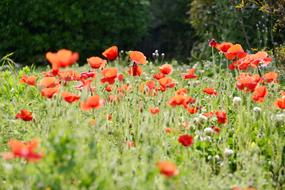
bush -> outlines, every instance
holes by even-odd
[[[9,0],[0,0],[0,15],[1,19],[0,24],[0,57],[11,52],[15,52],[14,59],[19,62],[32,64],[35,61],[42,60],[44,52],[61,48],[68,48],[81,53],[82,59],[100,52],[105,48],[113,44],[117,44],[122,48],[132,48],[140,41],[147,28],[148,16],[147,16],[149,5],[147,0],[126,0],[122,1],[112,0],[98,0],[94,1],[76,0],[63,1],[53,0],[23,0],[19,1]]]
[[[268,46],[268,40],[269,36],[267,24],[268,22],[268,17],[260,12],[258,7],[254,5],[250,6],[245,9],[237,9],[236,6],[240,2],[236,0],[192,0],[191,4],[190,15],[190,21],[192,25],[195,29],[199,37],[201,42],[207,42],[207,39],[214,38],[220,41],[225,41],[238,42],[244,45],[246,49],[266,47]]]

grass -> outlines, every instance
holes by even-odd
[[[251,94],[239,91],[235,86],[236,73],[231,72],[224,68],[226,62],[217,59],[215,65],[211,62],[196,64],[198,79],[182,80],[181,73],[192,67],[188,66],[175,66],[173,74],[169,76],[177,81],[176,86],[163,92],[159,92],[157,96],[147,96],[140,88],[155,73],[159,72],[159,68],[151,63],[143,66],[144,74],[140,77],[127,76],[125,67],[119,66],[117,62],[108,64],[119,67],[120,73],[125,74],[125,80],[131,87],[120,101],[113,103],[108,102],[101,108],[87,112],[82,111],[78,103],[69,104],[61,99],[60,93],[50,100],[41,96],[37,87],[28,86],[19,82],[22,74],[38,76],[38,81],[43,77],[40,71],[26,67],[16,72],[6,71],[0,71],[0,152],[6,152],[10,150],[6,143],[11,139],[26,141],[36,138],[40,140],[41,144],[38,151],[44,153],[44,157],[34,164],[22,159],[5,160],[0,158],[0,189],[42,189],[46,190],[69,189],[84,189],[163,190],[169,189],[210,190],[228,190],[235,186],[243,188],[252,187],[259,189],[285,189],[285,126],[283,121],[277,120],[275,115],[285,113],[274,106],[274,101],[280,96],[280,92],[285,87],[277,83],[267,85],[269,92],[264,103],[256,103],[252,101]],[[182,106],[172,107],[168,105],[169,99],[175,95],[175,91],[181,88],[187,88],[189,96],[196,98],[195,105],[201,108],[197,114],[189,114]],[[166,177],[159,173],[156,163],[162,160],[168,160],[176,164],[179,171],[178,176]],[[218,124],[214,117],[198,124],[197,120],[202,113],[219,110],[227,111],[228,120],[226,124]],[[100,75],[98,71],[97,77],[92,84],[99,96],[107,101],[109,94],[116,94],[116,90],[122,83],[116,82],[111,93],[104,91],[105,85],[100,84]],[[81,95],[81,102],[91,95],[86,90],[81,93],[73,88],[78,82],[73,81],[61,87],[60,91],[66,90]],[[20,109],[27,109],[33,113],[34,121],[27,122],[14,118]],[[194,136],[194,144],[190,147],[184,147],[178,141],[179,135],[188,134]],[[214,125],[221,128],[220,134],[208,134],[204,129]],[[217,90],[218,96],[210,96],[202,92],[205,87],[212,87]],[[147,110],[157,106],[161,110],[157,115],[153,115]],[[233,99],[236,95],[242,99],[242,103],[238,106],[233,104]],[[82,67],[75,66],[71,67],[77,71],[85,71],[90,69],[87,65]],[[135,146],[131,148],[127,145],[129,141],[134,142]],[[259,107],[262,111],[254,113],[254,107]],[[172,129],[170,133],[164,132],[167,127]],[[234,154],[228,154],[227,149],[231,149]]]

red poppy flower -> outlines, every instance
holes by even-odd
[[[23,75],[20,81],[22,83],[24,83],[31,86],[35,86],[36,82],[36,77],[34,76],[29,76]]]
[[[176,85],[175,84],[171,78],[165,77],[159,80],[160,86],[164,89],[168,88],[172,88]]]
[[[196,107],[188,107],[187,109],[188,113],[192,114],[196,114],[198,112],[198,108]]]
[[[212,129],[218,134],[219,134],[221,129],[219,127],[215,126],[211,126]]]
[[[160,111],[161,110],[157,107],[152,107],[154,108],[150,108],[149,111],[151,114],[155,115],[159,113]]]
[[[218,47],[216,46],[220,44],[213,39],[212,39],[208,41],[208,45],[211,47],[217,48],[215,47]]]
[[[258,75],[250,75],[246,73],[241,73],[237,79],[237,81],[236,85],[239,90],[243,90],[253,92],[260,80],[260,76]]]
[[[95,78],[96,77],[96,73],[93,71],[89,71],[87,72],[83,72],[80,74],[80,78],[81,80],[85,80],[89,78]]]
[[[131,67],[130,67],[128,71],[129,75],[136,76],[141,76],[142,72],[142,68],[140,67],[136,64],[135,64]]]
[[[123,74],[119,74],[117,77],[119,81],[123,81],[124,79],[124,75]]]
[[[35,152],[39,144],[38,140],[33,140],[29,142],[23,142],[16,140],[10,140],[8,143],[8,144],[10,148],[11,152],[4,153],[3,156],[4,159],[23,158],[24,159],[31,162],[40,160],[40,159],[44,156],[40,153]]]
[[[176,164],[173,163],[169,161],[159,161],[156,165],[159,170],[161,174],[165,175],[167,177],[171,177],[175,176],[179,174],[179,170],[177,169]]]
[[[107,85],[105,88],[105,89],[107,92],[111,92],[112,90],[112,86],[111,85]]]
[[[193,79],[197,78],[197,74],[196,76],[195,71],[196,71],[195,68],[190,68],[192,69],[189,69],[187,73],[186,73],[181,76],[185,79]]]
[[[138,64],[146,64],[147,62],[145,55],[141,52],[139,51],[130,51],[129,54],[130,59],[135,63]]]
[[[99,57],[91,57],[87,59],[87,61],[91,68],[96,69],[100,69],[98,68],[103,67],[105,66],[107,61],[103,59],[102,59]]]
[[[263,79],[266,83],[277,82],[278,74],[275,72],[269,72],[265,74],[264,74],[263,78],[262,76]]]
[[[153,77],[154,79],[159,80],[165,77],[166,76],[162,73],[156,73],[158,74],[154,74]]]
[[[216,90],[212,88],[204,88],[203,92],[209,95],[213,95],[216,96],[217,94]]]
[[[225,124],[227,121],[227,116],[226,112],[222,111],[217,111],[215,114],[218,120],[218,123],[221,124]]]
[[[41,90],[41,94],[43,97],[52,98],[57,92],[58,94],[59,88],[59,86],[55,86],[57,87],[47,88],[45,88]]]
[[[283,98],[280,98],[275,101],[275,105],[276,107],[281,109],[285,109],[285,97],[281,97]]]
[[[116,68],[107,68],[102,71],[103,78],[101,80],[102,83],[108,82],[106,83],[112,84],[114,83],[118,73],[118,69]]]
[[[165,64],[160,67],[160,72],[164,74],[164,75],[168,75],[172,73],[173,71],[173,67],[169,64]]]
[[[97,95],[93,96],[92,96],[88,98],[87,99],[85,102],[81,102],[81,104],[80,105],[82,110],[84,111],[88,111],[92,109],[96,109],[100,108],[103,105],[104,101],[100,99],[101,98]]]
[[[185,134],[186,135],[182,135],[178,138],[178,142],[184,146],[187,147],[191,146],[194,142],[193,137],[191,135]]]
[[[30,112],[27,110],[24,109],[20,111],[21,112],[16,114],[16,119],[21,119],[25,121],[29,121],[33,120],[32,113],[33,112]]]
[[[38,85],[40,88],[49,88],[57,86],[59,83],[55,77],[43,77],[45,78],[41,79]]]
[[[221,52],[226,53],[227,52],[229,48],[233,46],[233,44],[228,42],[224,42],[220,44],[215,45],[217,46],[215,47]]]
[[[60,49],[57,53],[48,52],[46,55],[46,59],[52,64],[52,68],[55,69],[57,69],[61,67],[66,67],[71,65],[75,63],[79,58],[79,54],[75,52],[74,54],[72,51],[64,49]]]
[[[76,95],[66,91],[63,91],[65,92],[61,92],[63,93],[61,94],[63,98],[66,102],[71,103],[78,101],[80,98],[80,96]]]
[[[118,56],[119,53],[118,48],[117,46],[113,46],[105,50],[102,54],[104,57],[111,61],[115,60]]]
[[[228,60],[232,60],[236,58],[242,58],[246,56],[248,54],[246,53],[245,53],[241,45],[240,44],[236,44],[232,46],[227,50],[227,53],[226,51],[225,55]]]
[[[266,97],[266,96],[268,92],[267,88],[264,86],[260,86],[256,87],[253,93],[252,98],[255,102],[263,102],[265,97]]]

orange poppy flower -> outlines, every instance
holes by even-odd
[[[22,83],[24,83],[31,86],[35,86],[36,82],[36,77],[34,76],[29,76],[23,75],[20,81]]]
[[[60,80],[67,81],[77,81],[81,79],[81,74],[80,74],[77,72],[73,70],[67,70],[65,71],[59,71],[58,76]]]
[[[228,60],[232,60],[236,58],[242,58],[246,56],[248,54],[246,53],[245,53],[241,45],[240,44],[236,44],[232,46],[227,50],[227,53],[226,51],[225,55]]]
[[[216,90],[212,88],[205,88],[204,87],[203,92],[209,95],[211,95],[216,96],[217,94]]]
[[[258,84],[260,80],[260,76],[258,75],[250,75],[246,73],[242,73],[238,76],[236,86],[239,90],[243,90],[253,92],[256,87]]]
[[[66,91],[63,91],[65,92],[61,92],[63,93],[61,94],[63,98],[66,102],[71,103],[78,101],[80,98],[80,96],[76,95]]]
[[[33,120],[32,113],[33,112],[30,112],[27,110],[24,109],[22,110],[18,113],[16,115],[16,119],[21,119],[25,121],[29,121]]]
[[[136,64],[135,64],[131,67],[130,67],[128,71],[129,75],[136,76],[141,76],[142,72],[142,68],[140,67]]]
[[[268,92],[267,88],[264,86],[260,86],[256,87],[253,93],[252,98],[255,102],[263,102],[265,97],[266,97],[266,96]]]
[[[127,141],[127,144],[128,148],[132,148],[135,147],[135,143],[132,141]]]
[[[65,49],[62,49],[55,53],[49,52],[46,55],[46,59],[52,64],[52,68],[55,69],[57,69],[61,67],[66,67],[71,65],[75,63],[79,58],[79,54],[75,52],[75,53],[69,50]]]
[[[155,115],[159,113],[160,111],[159,107],[152,107],[154,108],[150,108],[149,111],[151,114]]]
[[[179,174],[179,170],[177,168],[176,164],[173,163],[169,161],[159,161],[156,165],[159,170],[161,174],[165,175],[167,177],[171,177],[175,176]]]
[[[115,60],[118,56],[119,55],[119,51],[117,46],[113,46],[105,50],[102,54],[104,57],[111,61]]]
[[[102,83],[108,82],[106,83],[112,84],[114,83],[118,73],[118,69],[116,68],[107,68],[102,71],[103,78],[101,80]]]
[[[277,99],[274,104],[275,104],[276,107],[281,109],[285,109],[285,97],[284,97]]]
[[[227,121],[227,116],[226,112],[222,111],[217,111],[215,114],[217,118],[219,124],[225,124]]]
[[[138,64],[146,64],[147,62],[145,55],[141,52],[139,51],[130,51],[129,54],[130,59],[135,63]]]
[[[81,104],[80,105],[82,110],[84,111],[88,111],[92,109],[97,109],[101,107],[104,103],[104,101],[100,99],[101,98],[97,95],[93,96],[92,96],[88,98],[87,99],[85,102],[81,102]]]
[[[177,96],[173,96],[169,101],[168,104],[173,107],[180,106],[180,105],[184,105],[187,97],[182,95],[175,95]]]
[[[57,86],[59,83],[55,77],[45,77],[41,79],[38,85],[40,88],[51,88]]]
[[[188,113],[192,114],[196,114],[198,112],[198,108],[196,107],[188,107],[187,109]]]
[[[187,95],[187,91],[188,92],[186,88],[182,88],[178,90],[175,92],[175,95]]]
[[[100,69],[98,68],[103,67],[105,66],[107,61],[103,59],[102,59],[99,57],[91,57],[87,59],[87,61],[91,68],[96,69]]]
[[[159,80],[160,86],[164,88],[164,89],[168,88],[172,88],[176,85],[175,84],[171,78],[165,77]]]
[[[41,90],[41,94],[43,97],[52,98],[57,92],[58,94],[59,88],[59,86],[55,86],[57,87],[47,88],[45,88]]]
[[[179,136],[178,141],[179,143],[186,147],[190,147],[194,142],[193,137],[190,135],[187,134]]]
[[[166,127],[165,130],[166,133],[171,133],[172,129],[168,127]]]
[[[165,74],[163,75],[168,75],[172,73],[173,71],[173,69],[172,65],[168,64],[165,64],[163,65],[159,68],[161,73]]]
[[[183,79],[193,79],[197,78],[197,74],[196,76],[195,71],[196,71],[195,68],[192,68],[188,70],[188,72],[182,75]]]
[[[35,152],[39,144],[38,140],[34,140],[27,142],[23,142],[16,140],[11,140],[8,142],[11,152],[4,153],[3,156],[4,160],[5,159],[22,158],[26,160],[31,162],[40,160],[43,156],[43,154]]]
[[[263,75],[265,76],[262,77],[265,82],[269,83],[273,82],[277,82],[278,74],[275,72],[269,72]]]

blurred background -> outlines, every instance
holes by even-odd
[[[210,55],[211,50],[208,46],[208,40],[213,38],[219,41],[228,41],[242,44],[244,48],[253,51],[263,49],[270,50],[276,59],[285,62],[285,0],[164,0],[69,0],[65,1],[53,0],[0,0],[0,57],[14,51],[13,58],[16,62],[23,64],[39,64],[44,63],[44,54],[48,51],[55,51],[61,48],[66,48],[80,53],[81,57],[80,61],[84,63],[87,57],[100,54],[106,48],[112,45],[118,45],[121,50],[141,50],[150,58],[155,49],[166,54],[166,59],[177,59],[185,63],[195,60],[207,59]]]

